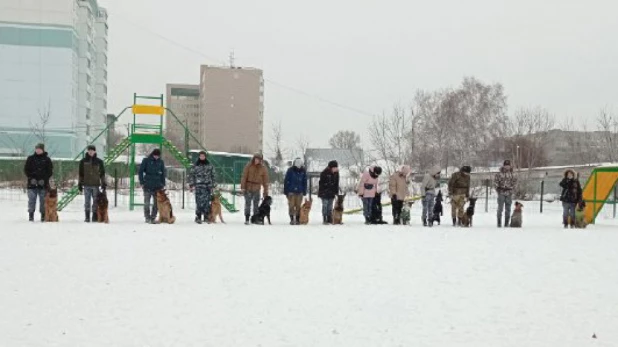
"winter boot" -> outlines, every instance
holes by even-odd
[[[295,225],[296,223],[295,216],[293,215],[288,216],[290,217],[290,225]]]
[[[430,219],[428,223],[428,227],[431,227],[429,228],[433,227],[434,223],[433,220]]]
[[[84,222],[89,223],[91,222],[90,213],[90,211],[85,211],[85,218]]]
[[[506,228],[510,227],[510,217],[505,217],[505,221],[504,226]]]
[[[460,227],[463,225],[462,220],[461,218],[457,218],[457,226]]]
[[[200,213],[196,213],[195,222],[198,224],[202,224],[202,214]]]
[[[370,225],[371,223],[370,219],[366,217],[365,218],[365,225]]]
[[[497,227],[500,228],[502,227],[502,219],[501,217],[497,217]]]
[[[425,226],[429,225],[427,224],[427,220],[424,216],[422,219],[423,226],[427,227]]]
[[[92,213],[92,216],[91,221],[94,223],[98,222],[98,217],[96,211]]]
[[[29,212],[29,220],[30,222],[34,222],[34,212]]]
[[[452,223],[454,227],[457,225],[457,219],[456,218],[452,218]]]
[[[300,225],[300,214],[297,214],[295,217],[295,225]]]
[[[328,225],[328,218],[325,214],[323,217],[323,225]]]
[[[41,213],[41,222],[45,222],[45,214],[43,213]]]
[[[245,215],[245,225],[250,225],[250,215]]]

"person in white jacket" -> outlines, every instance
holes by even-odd
[[[433,226],[433,212],[436,190],[440,176],[441,169],[437,166],[434,166],[426,173],[421,184],[422,208],[422,221],[424,226]]]

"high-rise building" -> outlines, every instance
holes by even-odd
[[[0,5],[0,155],[7,153],[25,155],[30,153],[37,142],[45,142],[47,151],[54,157],[73,157],[104,128],[106,114],[107,36],[107,11],[99,6],[96,0],[1,0]],[[105,139],[104,135],[97,144],[104,148]]]
[[[167,84],[167,107],[173,111],[182,123],[186,122],[187,126],[207,149],[211,151],[245,153],[249,154],[263,150],[263,116],[264,86],[262,70],[251,68],[229,67],[218,67],[203,65],[200,70],[200,85]],[[179,140],[183,140],[182,127],[168,114],[166,118],[166,128],[167,136],[172,136]]]

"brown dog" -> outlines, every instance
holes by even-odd
[[[220,200],[220,196],[217,192],[213,197],[211,204],[210,212],[208,216],[208,219],[209,223],[216,223],[217,217],[220,219],[221,223],[225,224],[225,223],[222,216],[222,208]]]
[[[333,224],[336,225],[343,224],[343,215],[344,209],[343,204],[346,194],[342,194],[344,195],[337,195],[336,201],[333,210]]]
[[[303,203],[301,207],[300,212],[299,224],[303,225],[307,225],[309,222],[309,215],[312,205],[312,200],[310,199],[306,199],[304,203]]]
[[[478,198],[470,197],[469,200],[469,204],[464,214],[461,218],[461,226],[464,227],[472,227],[473,225],[473,217],[475,213],[475,206],[477,199]]]
[[[56,188],[49,188],[45,197],[45,211],[44,222],[59,222],[57,210],[58,197]]]
[[[98,193],[97,198],[97,222],[100,223],[109,223],[108,212],[108,206],[109,204],[105,188],[104,188]]]
[[[156,193],[157,204],[159,215],[157,222],[158,224],[163,223],[173,224],[176,219],[174,215],[173,217],[173,212],[172,208],[171,203],[166,193],[165,189],[159,189]]]

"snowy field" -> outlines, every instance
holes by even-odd
[[[128,212],[124,207],[110,211],[111,225],[86,225],[78,203],[60,213],[60,224],[27,223],[24,202],[0,201],[4,223],[0,231],[0,346],[446,346],[557,346],[618,346],[618,221],[605,218],[585,231],[562,230],[559,213],[552,211],[541,216],[526,210],[524,230],[494,229],[495,213],[478,213],[474,229],[456,229],[446,225],[429,229],[420,227],[416,209],[412,227],[362,226],[361,216],[347,217],[345,226],[319,226],[319,203],[314,206],[313,225],[296,227],[287,225],[287,212],[281,207],[274,212],[273,226],[243,226],[241,214],[225,214],[228,225],[195,225],[190,211],[178,211],[179,221],[174,225],[144,225],[141,211]]]

